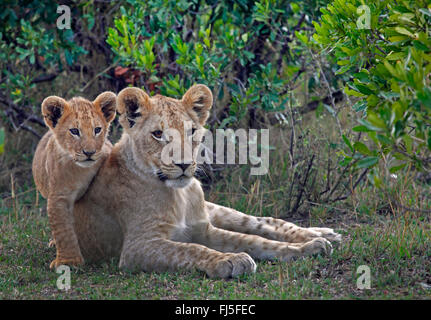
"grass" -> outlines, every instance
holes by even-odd
[[[328,183],[327,157],[331,156],[332,166],[338,162],[332,142],[339,138],[333,129],[335,125],[330,118],[317,120],[307,119],[307,126],[313,130],[307,136],[303,130],[303,141],[298,144],[295,153],[298,165],[293,171],[289,165],[289,136],[285,135],[286,130],[271,129],[271,145],[276,146],[270,157],[271,161],[269,173],[264,176],[249,176],[249,166],[235,166],[222,171],[210,191],[206,191],[206,199],[254,215],[281,217],[305,227],[312,226],[328,226],[343,234],[343,240],[330,257],[318,256],[302,258],[288,263],[276,261],[258,261],[257,273],[226,281],[207,278],[202,272],[148,273],[128,274],[120,271],[116,260],[97,265],[86,265],[71,270],[71,289],[66,292],[58,289],[56,283],[60,275],[48,268],[49,264],[55,257],[55,248],[47,248],[50,235],[44,199],[37,199],[30,173],[31,156],[25,155],[28,161],[14,161],[24,164],[12,171],[18,179],[14,180],[2,172],[4,190],[0,204],[0,299],[431,299],[431,226],[430,222],[431,190],[429,183],[419,181],[414,173],[408,169],[398,173],[398,179],[388,177],[382,181],[382,188],[378,189],[365,181],[358,186],[347,200],[333,203],[303,203],[298,211],[288,213],[292,207],[290,193],[294,198],[300,185],[297,180],[302,180],[301,170],[307,167],[305,160],[309,154],[316,154],[314,182],[306,185],[308,196],[319,194]],[[370,267],[371,288],[362,290],[357,288],[358,268],[361,264]],[[338,174],[334,170],[329,184],[333,185]],[[26,149],[18,143],[17,150]],[[292,174],[295,169],[300,171],[298,175]],[[8,181],[15,188],[7,188]],[[351,126],[343,123],[343,127]]]
[[[373,213],[368,210],[359,210],[356,214],[341,212],[327,206],[313,207],[307,220],[295,221],[304,226],[330,225],[343,234],[344,240],[329,257],[318,256],[303,258],[288,263],[276,261],[259,261],[256,273],[227,281],[207,278],[202,272],[152,273],[129,274],[119,271],[116,260],[97,265],[86,265],[80,268],[73,268],[71,274],[71,289],[67,291],[57,289],[56,282],[59,275],[47,267],[55,255],[55,249],[47,246],[50,234],[43,200],[36,205],[35,192],[27,192],[17,197],[15,211],[10,199],[4,199],[0,208],[0,299],[413,299],[426,299],[431,297],[431,231],[428,216],[410,213],[398,217]],[[371,273],[371,289],[358,290],[356,282],[359,276],[356,272],[360,264],[369,266]],[[237,207],[246,206],[251,195],[244,195],[236,200]],[[219,195],[218,203],[233,202],[223,195]],[[211,197],[218,197],[216,192]]]

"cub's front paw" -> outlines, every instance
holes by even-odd
[[[50,239],[49,243],[48,244],[49,249],[50,248],[56,246],[56,242],[55,239]]]
[[[246,253],[229,253],[223,255],[220,259],[216,261],[211,271],[208,273],[210,277],[219,277],[225,279],[238,276],[245,273],[254,273],[256,270],[256,264],[252,258]]]
[[[84,263],[84,259],[80,256],[76,256],[78,257],[68,258],[57,258],[51,262],[50,267],[50,269],[56,268],[61,265],[76,266],[82,265]]]

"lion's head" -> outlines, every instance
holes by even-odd
[[[110,122],[115,118],[116,112],[116,95],[111,92],[105,92],[101,94],[92,102],[80,97],[75,97],[68,101],[56,96],[47,97],[42,104],[42,114],[46,124],[53,133],[59,146],[74,160],[76,164],[82,167],[91,167],[100,157],[102,148],[108,133]]]
[[[119,92],[117,110],[120,115],[120,122],[132,142],[133,157],[138,160],[136,164],[140,169],[155,175],[169,187],[178,188],[187,186],[191,181],[197,169],[196,156],[200,142],[204,133],[203,127],[209,115],[209,111],[213,103],[213,97],[209,88],[204,85],[195,85],[187,91],[180,100],[158,95],[150,97],[142,90],[138,88],[126,88]]]

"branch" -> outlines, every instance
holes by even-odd
[[[18,127],[21,128],[22,128],[22,129],[31,133],[37,137],[39,139],[43,138],[42,137],[40,134],[35,131],[32,127],[22,124]]]
[[[302,196],[305,190],[305,185],[306,185],[308,180],[309,174],[311,170],[315,156],[314,153],[309,161],[308,166],[306,170],[304,179],[302,184],[301,184],[299,193],[297,197],[296,202],[292,210],[292,212],[295,212],[299,207]]]
[[[298,109],[298,111],[302,114],[304,114],[313,111],[317,109],[320,103],[328,104],[328,106],[332,102],[337,103],[343,100],[344,96],[342,90],[338,90],[336,91],[331,93],[331,94],[320,100],[316,100],[309,103],[303,107]]]
[[[369,169],[367,167],[361,174],[356,181],[352,187],[346,195],[329,200],[329,202],[334,202],[347,199],[353,192],[353,190],[355,190],[360,181],[364,178]]]
[[[41,75],[35,78],[31,81],[32,84],[35,83],[45,82],[54,80],[59,74],[58,71],[57,73],[48,74],[44,75]]]

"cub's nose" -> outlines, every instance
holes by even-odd
[[[85,155],[89,158],[96,153],[94,152],[96,151],[89,151],[83,150],[84,155]]]
[[[180,163],[175,163],[175,165],[179,167],[184,171],[190,166],[190,164]]]

